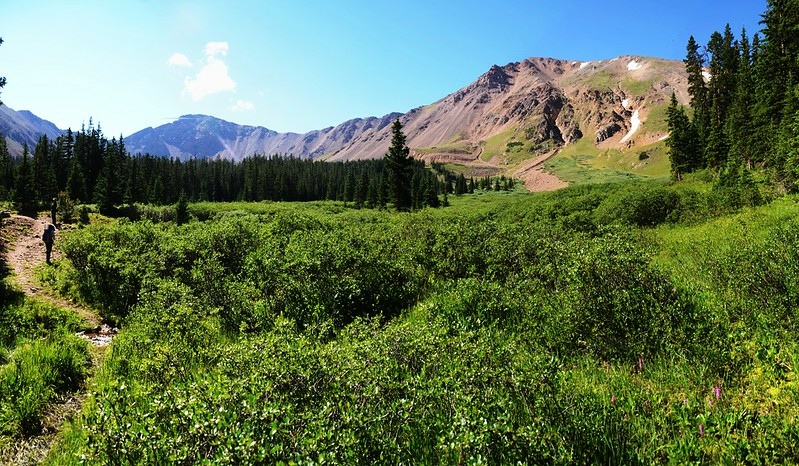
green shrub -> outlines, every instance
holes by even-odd
[[[680,205],[679,195],[666,187],[651,187],[639,185],[633,185],[626,191],[621,191],[615,195],[607,198],[596,208],[595,217],[599,224],[609,224],[617,222],[624,224],[642,227],[652,227],[663,223],[679,209]]]

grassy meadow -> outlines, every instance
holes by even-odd
[[[791,196],[740,210],[727,209],[721,195],[699,177],[680,184],[646,181],[582,185],[547,194],[493,193],[451,198],[451,207],[408,214],[353,209],[335,202],[190,204],[193,221],[178,226],[163,213],[140,216],[145,220],[98,221],[62,236],[64,259],[42,278],[61,293],[90,305],[122,329],[94,376],[86,380],[86,348],[70,334],[80,323],[40,317],[49,314],[5,287],[13,298],[1,317],[33,332],[4,333],[0,385],[5,443],[34,431],[54,394],[87,391],[82,413],[64,426],[46,464],[185,464],[208,463],[266,464],[509,464],[793,463],[799,438],[796,365],[799,360],[796,311],[799,300],[799,199]],[[42,366],[55,375],[26,377],[25,368]],[[43,393],[40,404],[29,404],[26,397]],[[68,361],[47,359],[52,351]]]

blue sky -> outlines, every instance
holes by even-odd
[[[705,45],[711,33],[729,22],[736,34],[745,26],[750,36],[758,31],[767,0],[651,0],[603,2],[578,0],[480,1],[287,1],[181,1],[155,0],[57,1],[27,0],[23,2],[4,1],[0,9],[0,74],[9,80],[0,97],[13,110],[29,110],[63,128],[79,129],[91,116],[109,138],[164,124],[186,113],[209,114],[235,123],[262,126],[281,132],[304,132],[338,124],[348,119],[404,111],[433,102],[475,80],[493,64],[502,65],[535,56],[587,61],[632,54],[682,60],[689,35]]]

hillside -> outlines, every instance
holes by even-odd
[[[373,159],[383,157],[390,142],[390,123],[398,117],[401,121],[414,157],[430,162],[450,164],[452,169],[476,176],[504,174],[523,179],[529,190],[550,190],[574,182],[618,176],[662,176],[668,173],[669,166],[663,141],[668,134],[664,111],[673,92],[683,104],[689,100],[686,74],[682,62],[635,56],[623,56],[614,59],[592,62],[567,61],[549,58],[532,58],[502,66],[494,66],[472,83],[431,104],[402,113],[349,120],[336,126],[304,133],[279,133],[263,127],[239,125],[206,115],[185,115],[173,122],[153,128],[147,128],[125,137],[126,148],[130,153],[172,157],[183,160],[194,158],[226,158],[236,160],[255,154],[292,154],[298,157],[334,161]],[[33,146],[39,133],[54,137],[61,133],[55,126],[27,112],[16,112],[3,106],[0,115],[0,130],[8,137],[13,154],[20,154],[23,142]]]
[[[45,134],[49,138],[55,139],[64,132],[59,129],[52,123],[42,119],[27,110],[16,111],[5,105],[0,105],[0,135],[5,136],[9,151],[12,156],[21,156],[24,144],[27,144],[31,153],[40,136]]]
[[[541,58],[535,58],[492,68],[473,83],[430,105],[412,110],[401,118],[415,156],[424,160],[465,165],[473,168],[506,172],[530,181],[542,177],[541,165],[561,148],[579,141],[584,152],[591,157],[611,151],[624,152],[659,146],[666,135],[665,109],[673,91],[681,102],[688,102],[687,81],[682,62],[630,56],[624,56],[615,59],[595,62],[580,62]],[[330,161],[380,157],[388,147],[388,129],[363,133],[349,145],[331,156]],[[640,164],[630,164],[626,168],[633,171],[640,169]]]
[[[401,120],[414,156],[427,161],[462,165],[472,174],[495,174],[500,172],[524,179],[531,189],[547,189],[565,184],[542,171],[543,164],[561,149],[580,140],[581,156],[623,159],[622,153],[636,152],[630,161],[616,160],[616,170],[665,174],[669,170],[661,143],[666,135],[665,108],[673,91],[681,102],[688,102],[686,74],[682,62],[624,55],[616,59],[591,62],[566,61],[548,58],[533,58],[499,67],[495,65],[471,84],[429,105],[414,109],[404,114],[394,113],[381,117],[349,120],[337,126],[303,134],[275,132],[262,127],[242,126],[204,115],[186,115],[172,123],[140,131],[126,138],[126,145],[131,152],[186,158],[222,157],[236,159],[255,154],[289,153],[301,157],[338,161],[381,158],[387,149],[390,139],[390,122],[397,117]],[[654,156],[643,162],[636,156],[645,149]],[[647,164],[655,167],[647,172]]]

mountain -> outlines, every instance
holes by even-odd
[[[262,127],[242,126],[201,115],[186,115],[172,123],[140,131],[126,138],[126,146],[130,151],[178,157],[225,157],[237,159],[256,153],[268,155],[278,153],[335,161],[377,158],[384,156],[390,142],[390,124],[396,117],[401,120],[414,156],[427,161],[465,165],[474,173],[505,173],[522,178],[533,184],[559,183],[541,170],[543,163],[563,149],[577,143],[586,156],[594,157],[601,153],[637,153],[618,163],[621,170],[634,170],[648,164],[664,166],[665,152],[663,141],[667,135],[665,110],[673,92],[681,103],[688,103],[687,80],[683,62],[638,56],[623,56],[614,59],[589,62],[570,61],[547,58],[532,58],[502,66],[495,65],[471,84],[433,103],[407,112],[347,121],[337,126],[303,134],[275,132]],[[637,156],[644,152],[655,157],[642,162]]]
[[[523,179],[530,190],[549,189],[564,185],[562,181],[543,170],[544,164],[556,161],[580,169],[597,165],[621,173],[668,174],[668,161],[664,140],[667,136],[666,111],[672,92],[681,103],[688,103],[687,78],[682,62],[637,56],[623,56],[614,59],[589,62],[570,61],[547,58],[532,58],[502,66],[494,65],[474,82],[431,104],[413,109],[406,113],[392,113],[385,116],[353,119],[336,126],[301,134],[276,132],[263,127],[240,125],[204,115],[185,115],[173,122],[154,128],[147,128],[125,137],[126,148],[132,153],[172,156],[179,159],[217,157],[239,160],[250,155],[292,154],[300,157],[336,161],[378,158],[385,154],[390,143],[391,121],[400,118],[413,156],[426,161],[462,165],[473,176],[505,174]],[[15,112],[7,107],[0,107],[0,130],[9,137],[13,153],[19,154],[25,141],[33,148],[39,133],[54,137],[61,133],[54,125],[24,111]]]
[[[623,56],[614,59],[592,62],[567,61],[548,58],[533,58],[503,66],[493,66],[473,83],[432,104],[412,110],[400,118],[414,157],[430,161],[466,165],[477,171],[504,172],[525,180],[528,185],[542,183],[545,189],[558,181],[550,178],[541,169],[543,163],[567,146],[577,143],[587,157],[637,152],[617,168],[631,171],[656,160],[640,161],[650,153],[666,158],[663,140],[667,137],[666,110],[673,92],[682,103],[688,102],[687,77],[682,62],[635,56]],[[327,160],[347,160],[381,157],[386,151],[390,141],[390,129],[364,132],[342,149],[329,156]]]
[[[27,144],[30,152],[32,152],[40,136],[45,135],[54,139],[65,132],[59,129],[52,123],[42,119],[27,110],[16,111],[5,105],[0,105],[0,135],[5,135],[9,153],[13,156],[20,156],[23,151],[23,145]]]
[[[349,144],[356,137],[368,131],[379,131],[388,126],[402,114],[392,113],[380,118],[374,117],[353,119],[336,126],[301,134],[295,133],[278,133],[263,127],[239,125],[205,115],[184,115],[173,122],[154,128],[148,128],[135,133],[125,138],[126,149],[132,153],[149,153],[153,155],[167,155],[181,159],[194,158],[219,157],[238,160],[250,155],[292,154],[297,156],[318,159]]]

